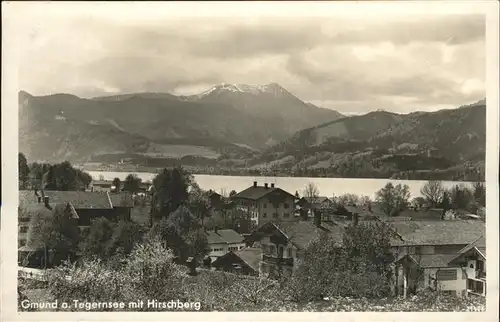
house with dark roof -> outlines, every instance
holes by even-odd
[[[401,271],[403,280],[403,295],[406,289],[415,292],[421,289],[429,289],[461,297],[473,295],[480,296],[486,296],[486,245],[485,237],[482,236],[477,239],[457,252],[449,254],[408,254],[399,259],[396,264],[402,267]]]
[[[232,273],[244,275],[259,276],[259,265],[261,260],[262,254],[262,249],[258,247],[255,248],[251,247],[246,247],[238,251],[231,251],[222,256],[219,257],[213,262],[212,266],[217,270],[221,270]]]
[[[213,230],[206,231],[207,236],[207,240],[210,250],[209,256],[211,259],[213,261],[231,251],[238,251],[245,247],[245,241],[243,236],[239,234],[235,231],[231,229],[218,229],[216,228]]]
[[[332,222],[322,222],[320,214],[316,214],[313,222],[304,220],[292,221],[283,221],[267,222],[246,239],[252,247],[260,247],[262,250],[262,258],[259,267],[259,274],[272,277],[287,276],[291,275],[297,267],[297,261],[303,258],[304,252],[311,243],[323,234],[329,234],[338,240],[339,245],[341,244],[345,225]]]
[[[78,222],[79,226],[89,226],[92,220],[100,217],[104,217],[110,220],[116,220],[121,219],[126,220],[130,219],[130,211],[133,206],[133,201],[132,196],[129,192],[112,193],[97,191],[46,191],[19,191],[19,208],[29,205],[39,204],[45,202],[56,204],[62,204],[70,203],[75,210],[79,217]]]
[[[236,208],[246,213],[251,220],[255,222],[257,226],[261,226],[267,222],[275,220],[286,221],[294,221],[298,219],[294,216],[295,210],[295,201],[296,197],[283,189],[276,187],[274,183],[269,184],[267,183],[260,187],[255,180],[252,186],[232,196],[231,199],[235,204]]]
[[[450,267],[451,272],[455,269],[456,273],[445,272],[451,260],[459,254],[469,245],[485,234],[485,222],[477,221],[456,220],[451,221],[443,220],[441,221],[400,221],[390,223],[399,237],[391,243],[397,259],[395,262],[396,288],[399,294],[415,292],[420,288],[433,288],[433,284],[428,281],[433,280],[448,281],[440,286],[453,293],[458,290],[462,291],[460,279],[465,281],[467,274],[462,275],[460,270],[455,267]],[[441,274],[449,274],[448,278]]]

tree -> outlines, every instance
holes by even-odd
[[[443,193],[442,198],[442,199],[439,206],[445,211],[452,209],[452,206],[449,194],[449,192],[445,190]]]
[[[459,209],[468,210],[475,202],[473,192],[467,186],[463,185],[456,185],[450,190],[451,198],[451,202],[453,209]]]
[[[412,199],[410,203],[411,204],[413,208],[417,210],[423,208],[426,202],[425,198],[419,196]]]
[[[31,219],[28,232],[27,245],[34,248],[39,249],[53,250],[55,254],[73,254],[77,252],[80,239],[80,230],[77,224],[77,220],[73,216],[70,206],[66,204],[60,204],[55,206],[50,212],[38,213]]]
[[[184,206],[180,206],[177,210],[172,213],[170,217],[165,217],[158,223],[153,226],[148,235],[148,239],[158,239],[165,243],[166,247],[172,249],[175,255],[179,257],[183,261],[190,257],[194,257],[199,260],[209,253],[207,237],[202,227],[196,217],[190,212],[188,208]]]
[[[337,198],[337,203],[345,206],[350,205],[359,205],[362,203],[360,197],[354,194],[348,193],[345,194],[338,197]]]
[[[486,189],[484,183],[480,182],[476,182],[473,186],[473,193],[475,201],[480,205],[484,207],[486,206]]]
[[[106,258],[108,255],[108,244],[113,234],[113,223],[108,220],[104,217],[102,217],[95,220],[90,227],[87,234],[84,239],[82,245],[82,251],[84,257],[89,258],[95,256],[102,259]]]
[[[45,163],[37,163],[35,162],[30,165],[30,184],[33,188],[37,189],[41,189],[43,188],[45,184],[44,180],[46,177],[46,175],[52,165]]]
[[[153,179],[154,192],[152,203],[152,213],[160,217],[167,217],[181,205],[187,203],[189,198],[188,187],[193,187],[194,179],[193,181],[192,176],[179,167],[169,169],[165,168]]]
[[[306,198],[311,199],[315,198],[319,196],[319,190],[315,184],[311,182],[307,184],[303,192],[303,196]]]
[[[445,190],[441,181],[428,181],[422,188],[420,191],[421,193],[431,206],[432,207],[437,207],[441,201]]]
[[[78,265],[66,264],[56,268],[56,273],[50,276],[50,282],[48,288],[50,294],[60,301],[71,303],[74,299],[83,302],[89,301],[103,303],[136,302],[140,300],[146,302],[152,298],[160,302],[167,302],[173,299],[181,299],[183,278],[181,267],[173,263],[173,253],[159,241],[151,240],[145,244],[137,245],[130,254],[121,261],[121,265],[114,267],[109,263],[95,259],[91,260],[85,259]],[[142,309],[136,308],[131,310],[141,310],[152,311],[159,310],[145,305]]]
[[[211,205],[206,193],[196,190],[189,193],[189,209],[200,221],[202,226],[206,216],[207,218],[210,214]]]
[[[123,191],[127,191],[132,193],[136,193],[139,192],[142,181],[137,175],[133,174],[129,174],[125,179],[125,180],[123,184]]]
[[[108,257],[119,254],[128,255],[136,245],[140,243],[142,240],[144,233],[142,226],[134,222],[130,221],[120,221],[117,223],[115,223],[113,229],[111,237],[107,246],[106,253]]]
[[[116,191],[120,191],[121,189],[121,180],[117,177],[115,177],[112,182],[112,185]]]
[[[394,186],[390,181],[385,187],[379,190],[376,194],[376,199],[384,213],[390,216],[396,216],[403,210],[407,208],[410,195],[409,189],[408,185],[404,185],[398,184]]]
[[[69,162],[66,161],[62,163],[49,166],[47,171],[44,175],[43,181],[46,189],[48,190],[67,191],[81,190],[86,188],[90,184],[92,177],[88,174],[78,169],[73,168]]]
[[[19,153],[18,156],[18,180],[19,190],[24,190],[28,188],[30,170],[28,165],[27,160],[23,153]]]
[[[390,294],[391,278],[391,265],[394,259],[391,249],[391,237],[395,235],[391,226],[385,223],[377,223],[373,224],[364,224],[347,226],[340,244],[336,236],[329,234],[323,234],[309,245],[305,251],[303,259],[292,277],[286,286],[293,300],[300,302],[311,302],[326,297],[383,297]]]

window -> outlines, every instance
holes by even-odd
[[[285,209],[288,209],[289,207],[290,206],[286,203],[283,204],[283,205]]]
[[[264,203],[263,206],[263,208],[267,208],[267,203]]]
[[[456,280],[457,278],[457,271],[454,269],[442,269],[437,272],[437,279],[440,281],[452,280]]]
[[[274,213],[273,214],[273,218],[277,218],[278,217],[278,213],[276,212]]]
[[[30,218],[28,217],[21,217],[23,218],[19,218],[19,222],[21,222],[26,223],[30,221]]]
[[[19,240],[20,246],[22,246],[26,245],[26,239],[21,239]]]
[[[479,260],[478,259],[476,266],[477,264],[476,269],[480,271],[484,270],[484,262]]]
[[[267,213],[263,213],[263,218],[267,218]]]
[[[287,251],[287,255],[289,258],[293,257],[293,252],[292,248],[288,248]]]
[[[20,227],[19,228],[19,232],[22,233],[26,233],[28,232],[28,228],[30,227],[26,226],[22,226]]]

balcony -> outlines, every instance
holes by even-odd
[[[268,255],[262,255],[262,261],[274,264],[278,264],[287,265],[293,266],[293,258],[280,258]]]
[[[486,279],[486,272],[483,270],[477,270],[476,273],[475,278],[478,279]]]

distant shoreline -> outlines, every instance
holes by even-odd
[[[403,178],[396,175],[389,177],[369,177],[365,176],[353,177],[329,176],[325,175],[314,175],[312,172],[304,175],[296,175],[284,173],[256,173],[247,170],[229,169],[224,168],[224,169],[203,170],[198,167],[182,166],[184,168],[194,175],[233,176],[249,177],[253,176],[264,177],[275,177],[284,178],[288,177],[297,178],[319,178],[342,179],[380,179],[393,180],[416,181],[427,181],[432,180],[443,181],[462,182],[465,184],[479,181],[484,183],[486,180],[460,180],[452,178]],[[163,168],[152,167],[122,168],[111,168],[94,166],[76,165],[75,166],[85,171],[100,172],[138,173],[151,174],[159,173]],[[432,176],[433,172],[428,175]]]

